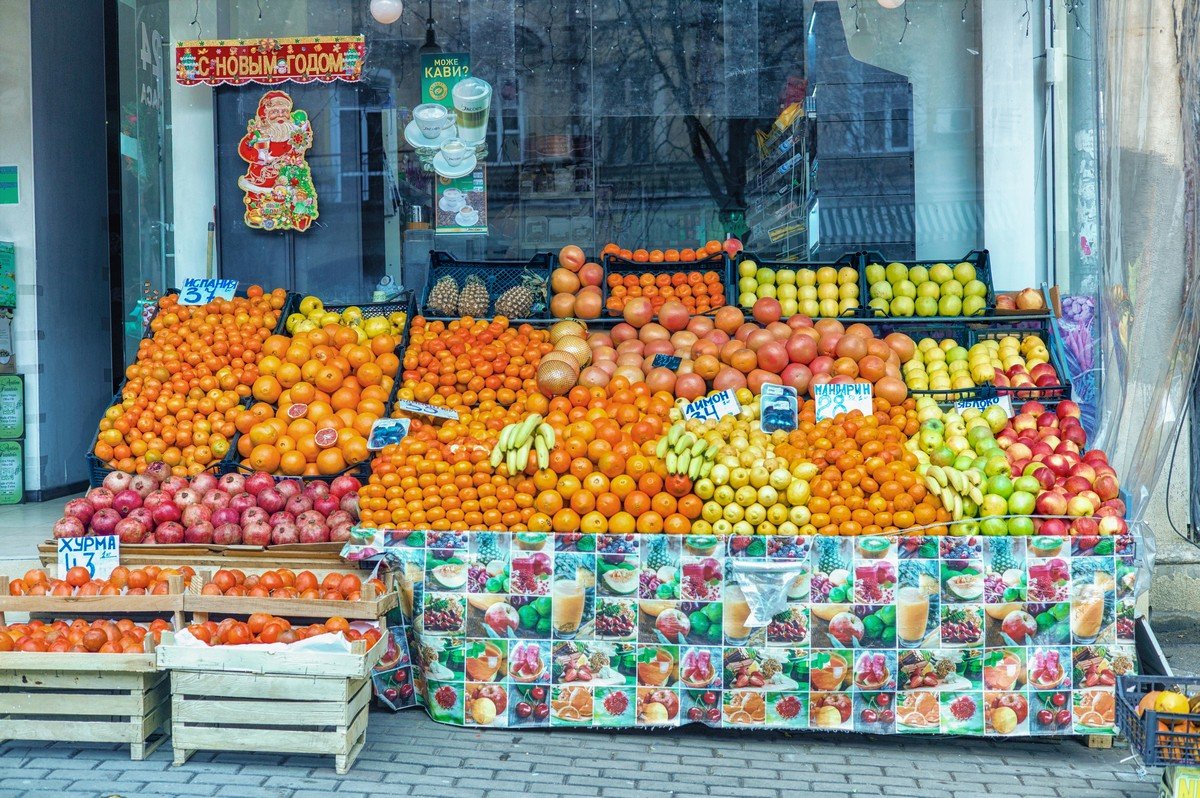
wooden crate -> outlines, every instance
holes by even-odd
[[[228,615],[246,615],[254,613],[266,613],[281,617],[327,618],[337,616],[352,620],[380,620],[399,603],[399,594],[390,575],[384,574],[381,578],[393,588],[386,593],[377,597],[374,587],[363,579],[362,600],[354,602],[313,599],[214,596],[201,594],[203,587],[211,582],[212,573],[203,569],[192,582],[184,597],[184,609],[199,616],[197,623],[206,620],[209,614]],[[320,580],[330,573],[353,573],[357,570],[352,565],[341,568],[307,568]]]
[[[184,598],[182,577],[174,576],[167,578],[169,593],[165,595],[77,596],[9,596],[10,577],[0,575],[0,626],[6,623],[6,613],[25,613],[64,619],[85,615],[106,615],[112,617],[122,617],[153,614],[161,617],[170,616],[175,628],[181,628],[184,620]]]
[[[371,670],[387,649],[387,632],[369,651],[362,640],[353,643],[351,653],[328,653],[304,651],[267,651],[253,647],[190,647],[175,645],[169,632],[158,650],[160,666],[171,670],[172,740],[175,764],[182,764],[197,750],[218,750],[326,754],[334,756],[337,774],[347,774],[364,745],[372,693]]]
[[[87,742],[113,742],[129,744],[131,760],[141,760],[150,755],[164,740],[169,728],[170,695],[168,674],[157,669],[153,638],[147,635],[145,654],[32,653],[0,652],[0,741],[19,740]]]
[[[193,567],[208,566],[215,568],[263,569],[285,567],[296,570],[324,568],[335,569],[345,564],[340,555],[343,543],[319,543],[265,548],[249,546],[222,546],[193,544],[167,545],[122,545],[120,554],[121,564],[131,567],[146,565],[189,565]],[[39,559],[44,566],[57,563],[57,547],[55,541],[51,540],[38,545]]]

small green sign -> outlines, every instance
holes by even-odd
[[[0,165],[0,205],[15,205],[19,203],[18,184],[18,167],[15,165]]]
[[[15,281],[16,257],[15,244],[11,242],[0,241],[0,307],[10,307],[15,308],[16,300],[16,285]]]
[[[0,505],[20,504],[23,500],[24,482],[24,463],[22,442],[17,441],[0,441]]]
[[[22,437],[24,432],[24,418],[25,410],[23,377],[19,375],[0,375],[0,439],[17,439]]]
[[[453,101],[452,92],[455,84],[471,75],[469,53],[437,53],[422,55],[422,102],[440,104],[453,111]]]

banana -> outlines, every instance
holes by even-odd
[[[516,428],[520,424],[509,424],[502,429],[498,439],[497,445],[500,450],[507,450],[509,447],[509,443]]]
[[[677,422],[671,426],[667,436],[668,446],[674,447],[676,443],[683,434],[685,430],[685,425],[681,422]]]
[[[925,482],[930,492],[939,495],[942,488],[935,478],[930,475],[925,477]]]
[[[693,457],[702,456],[705,452],[708,446],[708,442],[704,439],[700,437],[691,448],[691,453]]]
[[[948,483],[948,479],[946,474],[942,467],[930,465],[929,474],[936,480],[941,487],[946,487]]]
[[[697,458],[692,460],[687,473],[687,476],[694,481],[699,477],[705,464],[705,460]]]
[[[504,451],[499,443],[493,449],[489,458],[489,464],[494,469],[498,467],[504,459]]]
[[[664,459],[667,453],[669,445],[669,440],[667,436],[663,436],[658,442],[656,446],[655,453],[658,459]]]
[[[673,473],[687,473],[689,465],[692,459],[691,452],[690,450],[685,450],[678,458],[676,464],[676,471]]]
[[[534,444],[537,456],[538,468],[543,469],[547,468],[549,464],[549,448],[544,437],[535,436],[534,440]]]
[[[700,469],[699,476],[702,478],[707,478],[711,472],[714,465],[714,461],[705,461]]]
[[[972,486],[970,489],[968,494],[970,499],[977,505],[982,505],[984,496],[981,490],[977,487]]]
[[[961,496],[954,494],[954,509],[953,516],[954,520],[961,520],[963,517],[963,504]]]
[[[548,448],[553,448],[556,438],[554,428],[544,421],[538,424],[537,433],[541,434],[546,442]]]
[[[976,486],[981,486],[983,482],[983,476],[977,469],[971,469],[965,472],[968,479]]]
[[[669,451],[666,456],[665,462],[668,473],[676,473],[678,457],[674,451]]]
[[[966,478],[961,471],[951,470],[948,473],[948,477],[952,478],[952,483],[956,491],[960,494],[967,492],[967,483]]]
[[[543,420],[541,414],[532,414],[523,421],[518,435],[512,442],[514,446],[522,446],[528,442],[534,431]]]
[[[675,443],[673,447],[675,452],[678,454],[682,454],[687,451],[690,451],[691,447],[695,445],[696,441],[695,437],[690,433],[683,433]]]
[[[506,453],[505,463],[509,475],[511,476],[516,474],[516,461],[517,449],[509,449]]]
[[[526,440],[516,452],[516,458],[517,470],[514,474],[525,470],[528,463],[529,456],[533,443],[532,438]]]

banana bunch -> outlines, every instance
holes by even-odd
[[[677,420],[658,442],[655,452],[656,456],[665,462],[668,473],[678,475],[685,475],[694,480],[708,475],[712,468],[719,447],[687,430],[685,422]]]
[[[951,514],[952,520],[958,521],[966,517],[974,517],[977,508],[983,501],[983,475],[976,469],[961,471],[948,466],[940,466],[923,463],[918,466],[918,472],[924,477],[927,488],[941,499],[943,507]],[[971,502],[970,506],[965,504],[964,500]]]
[[[555,444],[555,433],[553,428],[545,422],[540,414],[533,413],[523,420],[506,426],[501,430],[498,440],[490,455],[489,462],[494,469],[504,462],[510,475],[517,473],[525,468],[531,451],[535,451],[539,470],[549,468],[549,453]]]

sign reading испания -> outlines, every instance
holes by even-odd
[[[175,48],[176,82],[182,85],[239,85],[251,82],[266,84],[339,80],[354,82],[359,80],[365,56],[365,44],[363,35],[343,36],[179,41]]]

